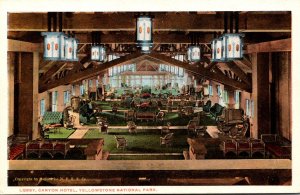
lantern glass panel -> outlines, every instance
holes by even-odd
[[[73,42],[72,38],[66,38],[65,41],[65,56],[66,60],[73,60],[73,48],[74,50],[73,46]]]
[[[196,62],[200,60],[200,54],[201,56],[200,51],[200,47],[196,46],[190,46],[188,49],[188,60],[192,62]]]
[[[45,32],[47,33],[42,33],[42,36],[46,36],[44,38],[44,58],[50,60],[60,60],[60,49],[61,45],[60,42],[60,38],[63,33],[51,32]]]
[[[75,61],[78,61],[77,48],[78,50],[78,40],[74,38],[72,40],[73,45],[72,56],[73,54],[73,59],[71,60]]]
[[[151,18],[145,17],[139,17],[141,18],[137,18],[137,42],[144,43],[151,43],[152,41],[152,23]]]
[[[215,43],[216,49],[216,53],[215,54],[216,60],[221,60],[222,58],[222,40],[218,39],[217,41],[216,39],[216,45]]]
[[[100,46],[99,49],[99,61],[103,62],[104,60],[105,62],[106,56],[106,52],[104,47],[102,46]]]
[[[226,40],[226,58],[229,59],[237,59],[242,58],[242,34],[225,34],[224,37]]]
[[[99,47],[97,46],[92,46],[91,49],[91,60],[95,60],[95,61],[99,60]]]

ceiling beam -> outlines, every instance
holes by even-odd
[[[244,57],[244,58],[240,60],[236,60],[234,61],[238,64],[240,64],[240,63],[244,65],[252,70],[252,64],[249,60]]]
[[[172,58],[161,54],[155,53],[151,53],[146,55],[153,59],[159,60],[167,64],[173,65],[184,68],[184,69],[188,71],[206,78],[207,79],[213,80],[223,84],[226,85],[232,86],[232,87],[244,90],[250,92],[251,90],[251,84],[250,86],[246,84],[239,82],[236,81],[227,77],[223,74],[218,74],[214,73],[207,69],[203,67],[199,66],[200,67],[191,66],[190,64],[176,60]]]
[[[34,43],[22,41],[10,39],[8,39],[8,50],[6,51],[13,52],[41,52],[43,51],[42,44],[38,43]]]
[[[65,62],[55,62],[57,63],[53,66],[40,78],[39,83],[45,83],[51,79],[54,75],[60,71],[65,67],[67,63]]]
[[[270,52],[282,52],[291,51],[291,42],[292,42],[291,38],[286,39],[272,41],[259,43],[255,44],[247,45],[246,49],[246,53],[248,54],[253,53]]]
[[[102,71],[107,69],[113,66],[126,63],[128,64],[144,58],[146,54],[136,53],[132,53],[134,54],[127,55],[119,58],[112,61],[101,64],[94,68],[89,68],[89,69],[78,72],[75,74],[68,74],[64,77],[60,79],[54,81],[50,83],[46,83],[46,84],[41,83],[39,87],[39,93],[41,93],[48,90],[61,85],[64,85],[75,82],[85,79],[95,76],[96,76],[102,72]]]
[[[186,44],[190,44],[191,40],[190,40],[189,36],[188,36],[184,34],[179,34],[175,32],[173,33],[171,32],[167,34],[160,34],[154,33],[153,38],[153,43],[156,44],[173,44],[177,43]],[[124,44],[135,44],[136,42],[136,37],[134,33],[130,34],[126,33],[120,33],[116,34],[105,34],[101,35],[101,43],[106,44],[111,44],[115,43]],[[82,44],[91,44],[92,42],[91,35],[88,33],[76,33],[76,37],[80,42]],[[210,34],[203,34],[199,35],[199,43],[210,43],[213,38],[213,33],[208,33]]]
[[[248,85],[250,86],[252,85],[252,81],[248,78],[247,74],[244,72],[243,71],[234,61],[230,61],[225,63],[228,67],[229,68],[243,81]]]
[[[108,14],[100,13],[87,14],[86,13],[79,12],[68,14],[68,16],[64,15],[63,31],[135,31],[135,20],[133,12],[121,12]],[[211,32],[216,31],[218,32],[223,31],[223,15],[222,11],[217,14],[190,14],[186,12],[168,12],[167,14],[163,13],[154,13],[155,17],[153,21],[153,31],[184,31]],[[281,14],[269,12],[262,14],[249,12],[246,14],[240,15],[239,22],[240,32],[291,32],[291,15],[284,12]],[[47,31],[47,13],[8,13],[8,31]]]

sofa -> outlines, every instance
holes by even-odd
[[[277,134],[261,134],[261,139],[265,144],[265,148],[268,156],[276,158],[284,159],[287,158],[291,159],[291,145],[290,141],[284,138]]]
[[[58,124],[62,124],[63,116],[62,112],[45,112],[45,113],[42,120],[41,124],[45,126],[46,125]]]

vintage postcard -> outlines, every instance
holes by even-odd
[[[0,0],[1,10],[1,105],[2,143],[7,143],[7,147],[2,147],[1,193],[26,194],[122,194],[211,193],[299,193],[299,160],[297,139],[299,132],[298,73],[297,60],[300,10],[300,3],[295,0],[279,1],[169,1],[62,1],[16,1]]]

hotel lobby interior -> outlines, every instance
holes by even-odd
[[[128,186],[151,185],[155,186],[208,185],[292,185],[292,154],[291,70],[292,16],[290,11],[201,11],[195,12],[7,12],[7,63],[9,86],[7,145],[8,186]]]

